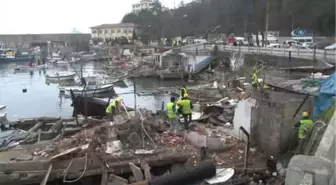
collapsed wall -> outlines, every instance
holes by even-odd
[[[257,99],[257,103],[255,107],[252,107],[251,120],[251,142],[256,145],[267,154],[270,155],[277,156],[283,152],[287,151],[290,145],[293,144],[293,137],[295,140],[294,129],[294,124],[299,121],[300,113],[304,110],[311,112],[313,108],[312,99],[308,99],[304,104],[298,113],[297,117],[293,117],[294,114],[303,100],[304,99],[304,95],[293,94],[268,90],[262,94],[258,92],[253,93],[253,98]]]

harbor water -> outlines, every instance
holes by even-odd
[[[103,74],[103,63],[88,62],[69,66],[58,66],[48,65],[48,69],[27,71],[14,72],[14,66],[19,64],[13,63],[0,64],[0,105],[6,105],[7,118],[11,121],[16,120],[20,118],[37,117],[45,116],[49,117],[68,117],[72,116],[73,107],[71,106],[72,100],[59,93],[58,84],[50,84],[46,83],[45,75],[50,73],[62,71],[80,71],[80,66],[82,65],[84,75]],[[182,81],[163,81],[152,79],[136,79],[136,92],[143,92],[147,95],[141,96],[137,95],[136,97],[137,107],[144,108],[155,111],[161,109],[163,102],[167,103],[171,95],[167,94],[151,95],[144,92],[152,92],[162,87],[171,87],[170,89],[177,87],[183,83]],[[122,97],[126,105],[130,107],[134,107],[133,81],[126,79],[125,82],[128,86],[115,87],[115,91]],[[27,92],[23,92],[23,89],[27,89]],[[27,65],[21,63],[19,65]]]

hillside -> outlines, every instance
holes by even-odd
[[[152,11],[143,11],[136,15],[131,13],[124,16],[121,22],[132,22],[143,26],[144,32],[143,37],[147,37],[150,39],[156,39],[163,36],[168,38],[176,36],[204,35],[207,29],[220,25],[220,31],[228,34],[233,33],[243,35],[245,28],[248,33],[265,30],[266,6],[266,0],[205,0],[201,3],[191,3],[186,5],[182,2],[178,8],[174,10],[162,12],[161,5],[158,1],[155,7]],[[335,35],[335,0],[270,0],[269,30],[279,30],[281,36],[287,36],[291,33],[293,19],[293,27],[305,29],[311,33],[315,32],[315,35],[330,36]]]

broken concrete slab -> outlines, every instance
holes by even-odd
[[[328,160],[323,159],[313,156],[297,155],[293,157],[292,158],[287,168],[285,183],[287,185],[295,185],[300,184],[302,180],[307,173],[313,174],[313,180],[314,178],[313,184],[317,185],[321,185],[328,184],[333,172],[332,169],[333,169],[332,162]]]
[[[192,131],[191,132],[185,133],[185,136],[186,140],[196,147],[199,148],[206,147],[207,143],[207,137],[206,135],[202,135],[196,132]]]
[[[117,141],[110,141],[106,143],[107,147],[106,151],[105,152],[110,154],[114,153],[121,152],[123,148],[123,146],[120,140],[115,140]]]
[[[128,184],[128,180],[116,175],[112,174],[110,174],[108,178],[108,185],[123,185]]]
[[[141,169],[134,164],[133,163],[129,163],[129,165],[133,174],[135,179],[137,182],[140,181],[144,180],[144,176]]]
[[[207,140],[207,141],[206,145],[208,150],[213,151],[221,151],[225,150],[225,140],[221,138],[208,137]]]

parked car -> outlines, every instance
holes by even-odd
[[[336,43],[333,44],[328,46],[327,46],[323,49],[327,50],[331,50],[335,51],[336,49]]]
[[[327,42],[317,42],[313,44],[308,48],[313,49],[316,47],[316,49],[324,49],[331,44],[333,43]]]
[[[305,48],[300,42],[293,40],[286,40],[285,42],[284,40],[283,46],[287,48],[291,47],[294,48]]]
[[[280,48],[280,44],[279,44],[278,40],[267,40],[266,43],[266,47]]]

